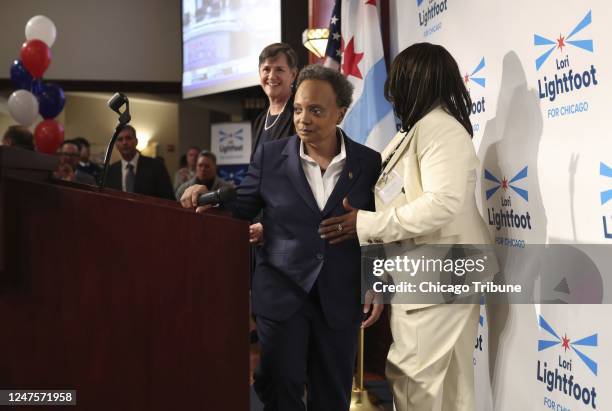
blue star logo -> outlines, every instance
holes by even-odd
[[[528,202],[528,191],[522,188],[516,186],[514,183],[526,178],[528,175],[528,166],[526,166],[521,170],[509,181],[505,178],[501,181],[492,173],[488,170],[484,170],[485,174],[484,175],[485,179],[494,182],[496,185],[486,191],[486,199],[489,200],[497,191],[500,187],[505,190],[509,188],[511,189],[526,201]]]
[[[244,131],[244,129],[240,129],[235,132],[236,133],[226,132],[222,130],[219,131],[220,137],[219,141],[223,143],[226,139],[228,139],[235,138],[235,139],[240,141],[244,140],[244,136],[242,134]]]
[[[481,60],[474,70],[473,70],[471,74],[465,74],[464,78],[464,82],[467,84],[471,81],[472,81],[484,88],[486,83],[486,79],[481,75],[478,77],[473,77],[482,70],[485,66],[485,58],[483,57],[482,56]]]
[[[538,351],[542,351],[560,345],[566,349],[573,350],[594,375],[597,375],[598,369],[598,364],[576,347],[598,347],[598,334],[594,334],[572,342],[565,336],[561,338],[540,314],[539,319],[539,324],[540,328],[546,331],[553,339],[552,340],[548,339],[546,340],[542,339],[538,340]]]
[[[612,168],[604,163],[600,161],[600,175],[605,177],[612,178]],[[600,197],[601,205],[605,204],[612,199],[612,189],[607,189],[609,190],[605,190],[600,193]]]
[[[587,14],[566,37],[559,35],[559,39],[551,40],[540,35],[534,34],[534,46],[543,46],[550,47],[536,59],[536,68],[538,71],[544,63],[555,49],[558,48],[562,51],[564,47],[568,44],[586,51],[593,52],[593,40],[590,39],[576,40],[571,39],[582,30],[590,25],[592,21],[591,12],[590,9]]]

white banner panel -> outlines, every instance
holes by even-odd
[[[473,100],[472,121],[475,133],[473,141],[482,164],[477,189],[479,208],[495,242],[502,246],[501,265],[506,273],[538,273],[538,262],[527,258],[521,252],[526,244],[568,244],[568,259],[575,255],[585,259],[584,267],[595,265],[599,268],[592,279],[579,272],[558,273],[563,280],[551,283],[541,278],[542,287],[551,287],[560,303],[580,301],[579,294],[586,282],[603,283],[604,291],[610,282],[600,264],[601,255],[577,252],[571,244],[612,244],[612,137],[606,119],[610,117],[608,97],[612,94],[612,9],[610,2],[569,0],[561,2],[517,0],[509,2],[476,0],[390,0],[392,57],[413,43],[425,41],[445,46],[456,59]],[[609,375],[612,352],[607,324],[612,308],[606,305],[495,305],[480,309],[484,315],[474,353],[477,381],[478,410],[612,410],[612,379]]]

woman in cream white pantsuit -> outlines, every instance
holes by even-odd
[[[323,222],[322,233],[333,241],[340,239],[332,229],[341,223],[343,236],[355,231],[361,244],[386,243],[402,240],[412,240],[416,244],[490,244],[490,236],[476,206],[474,194],[478,161],[471,139],[473,132],[469,117],[471,102],[455,60],[443,47],[426,43],[412,45],[400,53],[393,61],[385,88],[385,94],[401,121],[402,128],[382,152],[383,168],[375,189],[376,211],[353,210],[341,219]],[[473,345],[476,338],[479,309],[478,304],[394,304],[391,308],[390,322],[393,339],[387,362],[387,377],[392,387],[396,411],[432,411],[441,403],[443,410],[474,411]]]

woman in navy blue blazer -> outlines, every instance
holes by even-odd
[[[318,233],[321,220],[345,214],[349,203],[361,209],[373,210],[374,201],[372,189],[380,170],[380,154],[351,140],[338,126],[352,101],[352,85],[337,71],[314,65],[304,68],[298,77],[294,106],[294,123],[297,134],[286,139],[267,142],[258,147],[245,178],[237,191],[237,200],[233,206],[234,216],[249,220],[263,210],[264,240],[253,278],[252,300],[261,350],[261,361],[255,375],[255,389],[267,410],[304,410],[303,396],[306,385],[308,409],[341,411],[349,409],[352,377],[359,326],[368,326],[378,318],[378,308],[363,324],[360,300],[360,249],[355,231],[344,232],[348,240],[332,245]],[[181,199],[184,206],[193,207],[200,191],[195,187]],[[341,232],[345,228],[340,225],[335,228]]]

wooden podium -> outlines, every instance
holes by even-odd
[[[20,410],[33,409],[108,411],[248,410],[249,318],[249,264],[248,223],[217,214],[198,215],[170,201],[52,180],[50,176],[58,161],[55,157],[9,147],[0,147],[0,349],[0,389],[76,389],[77,405],[49,407],[21,406]]]

